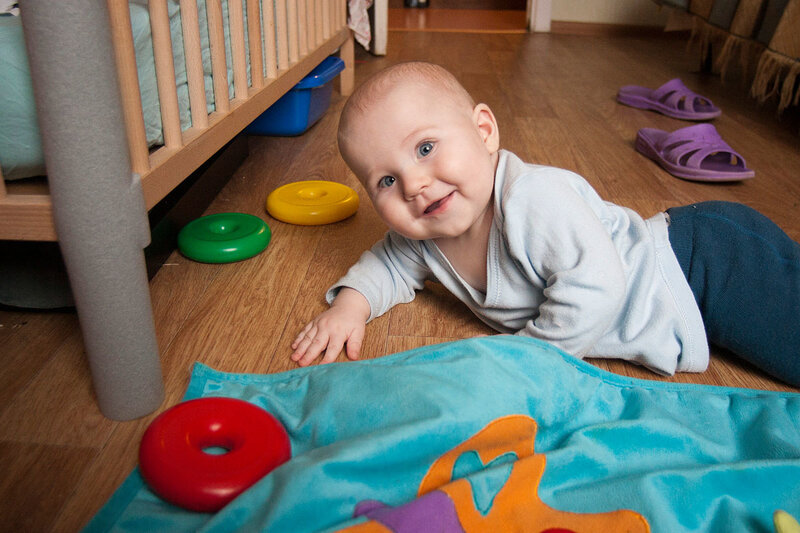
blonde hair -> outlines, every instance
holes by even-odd
[[[338,135],[340,143],[345,132],[354,118],[368,110],[375,105],[380,105],[383,96],[401,83],[416,82],[427,86],[441,95],[449,99],[454,99],[458,105],[463,105],[471,110],[475,105],[474,100],[453,74],[441,66],[427,62],[415,61],[397,64],[389,67],[373,75],[364,82],[354,91],[345,104],[340,117]]]

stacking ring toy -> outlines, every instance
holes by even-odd
[[[219,510],[251,485],[291,457],[290,444],[286,431],[272,415],[257,406],[242,400],[221,397],[195,399],[176,405],[155,418],[143,435],[139,452],[140,472],[154,492],[168,502],[193,511],[212,512]]]
[[[321,225],[340,221],[352,215],[358,210],[359,200],[357,193],[351,188],[339,183],[327,181],[312,180],[291,183],[278,188],[268,195],[266,203],[266,209],[272,217],[287,223],[302,225]]]
[[[271,231],[265,222],[257,216],[241,213],[222,213],[198,218],[186,225],[178,234],[178,247],[183,255],[193,260],[206,263],[227,263],[246,259],[256,255],[266,248],[271,238]]]

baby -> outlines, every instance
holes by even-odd
[[[800,246],[767,218],[744,205],[717,201],[674,208],[646,220],[630,209],[603,201],[584,178],[565,170],[526,163],[500,147],[498,124],[489,106],[475,102],[450,72],[431,63],[413,62],[392,66],[362,83],[343,108],[338,135],[340,153],[362,184],[389,231],[326,293],[330,307],[306,325],[292,344],[292,359],[304,367],[322,355],[323,363],[334,361],[345,345],[348,358],[358,359],[366,323],[399,303],[410,302],[428,279],[440,282],[495,331],[543,339],[578,357],[611,357],[635,362],[662,374],[705,371],[709,358],[709,341],[728,349],[788,383],[800,386]]]

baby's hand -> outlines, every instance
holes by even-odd
[[[353,289],[343,288],[329,309],[320,314],[304,327],[291,346],[294,351],[290,358],[301,366],[308,366],[324,351],[321,363],[329,363],[334,361],[346,343],[346,356],[352,360],[358,359],[365,332],[365,324],[370,312],[369,305],[362,295]]]

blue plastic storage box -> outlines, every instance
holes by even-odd
[[[344,68],[344,61],[337,57],[329,56],[288,92],[251,123],[244,131],[249,134],[273,136],[295,136],[303,133],[322,117],[329,106],[332,92],[332,81]]]

